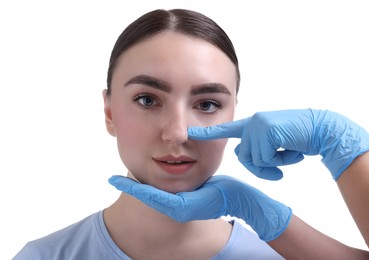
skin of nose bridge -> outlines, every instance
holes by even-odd
[[[162,135],[164,140],[168,141],[179,142],[183,142],[187,140],[188,136],[187,132],[188,122],[187,117],[185,112],[180,112],[173,110],[165,116],[165,121]]]

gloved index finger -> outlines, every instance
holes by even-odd
[[[201,127],[195,126],[188,128],[188,136],[190,139],[197,140],[207,140],[227,138],[241,138],[242,136],[243,129],[246,122],[247,118],[246,119],[236,120],[238,121],[229,122],[212,126],[205,127]]]

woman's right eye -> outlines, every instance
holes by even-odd
[[[159,106],[160,104],[154,96],[149,94],[140,94],[136,96],[135,96],[133,100],[141,106],[145,108],[151,108],[149,107]]]

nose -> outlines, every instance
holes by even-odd
[[[163,141],[173,144],[177,145],[182,144],[188,141],[188,134],[187,130],[188,124],[186,114],[184,111],[180,111],[179,110],[175,111],[171,111],[165,115],[165,118],[163,118],[164,123],[163,126],[162,133],[162,137]]]

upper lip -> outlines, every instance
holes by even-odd
[[[167,156],[154,157],[153,159],[157,161],[166,162],[178,162],[186,163],[195,162],[196,160],[188,156],[184,155],[178,155],[180,156],[172,155],[165,155]]]

